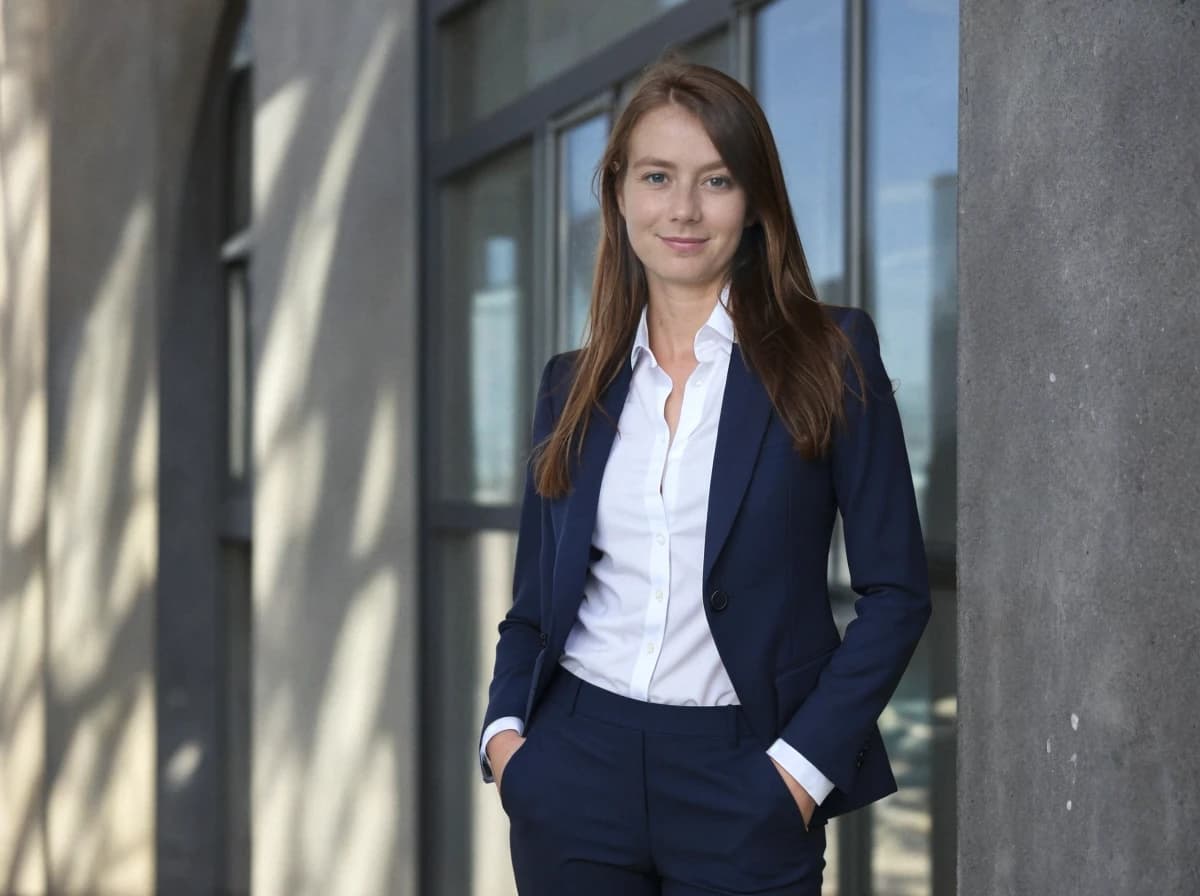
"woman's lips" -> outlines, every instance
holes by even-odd
[[[695,254],[701,251],[707,240],[702,238],[667,237],[662,236],[658,237],[670,248],[678,254]]]

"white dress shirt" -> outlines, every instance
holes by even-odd
[[[632,351],[632,379],[601,485],[592,542],[594,560],[589,567],[582,604],[558,662],[572,674],[603,689],[641,701],[684,706],[727,706],[741,703],[715,646],[703,606],[703,561],[710,481],[728,368],[735,339],[726,286],[710,317],[695,336],[694,351],[698,364],[686,382],[676,431],[672,439],[663,411],[673,387],[672,379],[659,365],[650,348],[646,312],[643,308]],[[767,750],[819,804],[830,794],[834,784],[781,738]],[[501,730],[523,731],[523,720],[509,716],[493,722],[483,734],[482,747]]]

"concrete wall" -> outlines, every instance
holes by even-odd
[[[1200,893],[1200,756],[1197,718],[1200,561],[1200,400],[1200,3],[1192,1],[1082,3],[964,0],[961,18],[959,484],[959,892],[1041,894]]]
[[[149,893],[153,885],[154,760],[155,756],[153,601],[156,563],[158,410],[155,333],[156,219],[155,197],[156,147],[153,113],[152,21],[148,4],[122,3],[120,14],[101,19],[76,2],[51,3],[50,241],[48,354],[49,362],[49,469],[47,507],[47,796],[48,890],[54,892]]]
[[[163,828],[189,827],[191,844],[205,843],[194,817],[159,799],[160,715],[157,711],[156,609],[159,585],[161,389],[159,341],[163,290],[172,278],[179,201],[219,10],[206,0],[172,4],[168,10],[145,0],[106,4],[15,2],[3,4],[4,53],[0,99],[0,180],[3,184],[4,291],[0,309],[0,509],[4,524],[0,542],[0,892],[7,894],[148,894],[156,891],[156,876],[175,860],[155,840]]]
[[[255,376],[254,641],[253,893],[257,896],[415,894],[417,795],[416,563],[417,177],[416,5],[410,0],[259,0],[252,5],[255,32],[254,311]]]
[[[42,807],[44,792],[46,702],[43,680],[45,598],[46,380],[46,305],[49,216],[48,13],[38,0],[6,3],[0,12],[2,35],[0,66],[0,219],[4,245],[0,260],[0,695],[0,894],[45,892],[45,828]]]

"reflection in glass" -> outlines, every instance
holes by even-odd
[[[732,48],[728,29],[721,29],[691,42],[680,47],[680,51],[688,61],[712,67],[729,74],[733,75],[732,58]]]
[[[956,210],[958,4],[949,0],[918,3],[869,0],[867,37],[866,301],[878,325],[884,359],[896,388],[925,534],[932,555],[944,554],[955,538]],[[901,786],[898,795],[880,804],[874,815],[873,879],[876,893],[953,893],[953,839],[954,692],[953,589],[934,586],[935,617],[880,724]]]
[[[520,456],[527,430],[528,383],[523,366],[528,350],[532,200],[531,154],[528,146],[509,151],[450,183],[443,192],[442,306],[439,310],[438,401],[435,408],[438,424],[439,499],[489,504],[516,503],[521,481]]]
[[[606,115],[597,115],[571,127],[561,133],[558,140],[560,181],[558,214],[560,290],[566,298],[567,338],[569,347],[574,348],[581,345],[590,299],[596,251],[600,235],[600,207],[593,187],[596,169],[605,147],[608,127]]]
[[[434,562],[438,600],[433,612],[431,639],[425,654],[431,659],[430,678],[439,693],[429,704],[427,719],[432,728],[426,770],[430,792],[432,853],[428,858],[434,892],[470,896],[511,896],[515,891],[508,848],[508,825],[494,787],[481,785],[478,758],[478,737],[486,704],[499,623],[512,601],[511,582],[517,536],[508,532],[482,532],[477,534],[445,536],[435,542]]]
[[[441,27],[440,37],[442,41],[443,133],[453,133],[489,115],[532,88],[560,74],[627,33],[651,21],[684,0],[612,0],[602,3],[580,0],[529,2],[525,0],[487,0],[473,5]]]
[[[251,214],[251,163],[252,119],[251,71],[248,56],[231,72],[228,99],[228,127],[226,133],[226,182],[225,237],[235,236],[248,228]],[[244,36],[248,33],[244,30],[239,34]]]
[[[844,301],[845,279],[845,131],[846,121],[844,91],[846,28],[844,0],[781,0],[764,8],[755,18],[754,90],[768,118],[780,153],[792,209],[820,300],[838,305]]]
[[[710,66],[733,76],[733,49],[728,28],[723,28],[688,43],[679,45],[676,49],[686,61]],[[621,83],[618,87],[616,108],[622,110],[635,90],[643,72],[639,70]]]
[[[228,267],[226,273],[226,330],[227,438],[226,453],[228,478],[235,483],[242,482],[247,477],[250,445],[250,397],[249,284],[246,266],[239,264]]]

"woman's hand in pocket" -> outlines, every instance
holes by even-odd
[[[486,747],[488,760],[498,790],[500,789],[505,768],[512,757],[525,743],[525,738],[513,730],[500,731],[490,739]]]
[[[796,803],[806,827],[810,825],[817,805],[811,796],[800,783],[785,770],[783,766],[772,757],[769,757],[786,784],[788,789]]]

